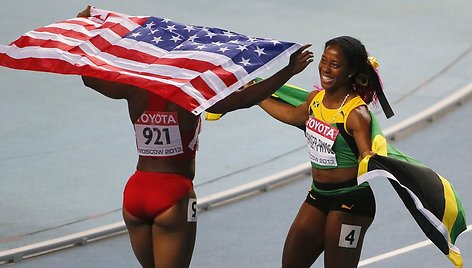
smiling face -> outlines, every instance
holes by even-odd
[[[330,45],[325,47],[325,49],[322,55],[318,66],[321,84],[322,87],[327,90],[336,90],[342,88],[350,89],[352,82],[349,74],[354,73],[354,69],[350,68],[349,63],[340,46],[336,45]]]

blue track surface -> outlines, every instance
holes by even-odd
[[[133,133],[124,102],[109,100],[85,88],[78,77],[19,71],[0,67],[0,113],[2,120],[0,131],[0,212],[0,251],[74,233],[121,220],[120,206],[123,186],[135,167],[136,157]],[[439,101],[447,95],[472,82],[472,26],[470,22],[472,6],[468,0],[431,0],[426,3],[403,0],[395,1],[332,1],[328,2],[268,0],[255,1],[243,0],[236,5],[208,0],[160,2],[147,0],[114,2],[98,0],[93,3],[97,7],[137,15],[153,15],[171,18],[182,22],[224,28],[251,35],[313,44],[313,50],[318,58],[326,40],[339,35],[351,35],[363,40],[370,53],[378,57],[385,91],[397,115],[391,120],[386,120],[380,115],[382,126],[387,127],[406,119]],[[305,142],[299,130],[275,122],[256,107],[226,115],[219,122],[204,122],[195,183],[198,196],[206,196],[283,170],[306,161]],[[304,195],[307,185],[305,180],[244,201],[203,213],[200,219],[198,239],[192,267],[220,267],[222,263],[229,267],[277,267],[286,231]],[[433,167],[452,180],[463,197],[466,208],[472,208],[472,202],[468,198],[470,175],[465,161],[471,148],[469,127],[461,112],[426,129],[427,138],[413,136],[398,142],[398,146]],[[0,43],[7,44],[25,32],[44,25],[73,16],[90,2],[78,1],[64,5],[64,1],[53,0],[38,2],[2,0],[0,12]],[[23,262],[18,267],[137,267],[126,237],[124,236],[101,243]],[[424,239],[407,214],[398,206],[389,204],[397,197],[381,200],[391,194],[388,185],[377,185],[384,192],[378,202],[399,211],[379,210],[377,218],[368,235],[363,257],[367,258]],[[319,81],[315,63],[289,82],[308,89]],[[399,259],[415,261],[417,256],[426,267],[448,267],[444,261],[438,266],[426,266],[441,252],[430,247],[419,250],[431,255],[401,255]],[[393,258],[388,261],[371,267],[403,266]],[[458,240],[458,244],[465,243],[465,252],[471,252],[468,234]],[[461,109],[465,115],[471,115],[470,104]],[[469,134],[453,135],[454,131]],[[408,262],[408,266],[413,266],[418,262]]]

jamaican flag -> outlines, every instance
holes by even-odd
[[[454,245],[459,234],[467,229],[464,208],[458,195],[450,182],[426,166],[387,143],[382,133],[377,119],[372,113],[372,151],[376,152],[376,155],[365,157],[360,163],[358,173],[358,184],[368,181],[380,176],[387,178],[419,226],[426,235],[451,261],[457,267],[462,267],[462,260],[459,249]]]
[[[386,139],[383,135],[378,120],[371,112],[372,124],[372,150],[377,154],[365,157],[359,164],[358,179],[358,184],[371,180],[377,177],[386,177],[389,181],[402,201],[424,233],[451,261],[457,267],[462,267],[462,259],[459,249],[454,245],[459,234],[466,230],[465,211],[459,197],[450,182],[426,166],[387,143]],[[286,85],[271,96],[278,100],[296,106],[305,101],[309,91],[290,85]]]

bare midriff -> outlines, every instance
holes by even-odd
[[[179,174],[189,178],[193,179],[195,175],[195,159],[181,159],[170,157],[146,157],[140,156],[137,165],[137,170],[151,172],[171,173],[175,174]]]
[[[357,177],[358,169],[357,165],[354,167],[342,168],[324,169],[320,169],[312,168],[312,177],[314,181],[321,183],[342,183],[353,179]]]

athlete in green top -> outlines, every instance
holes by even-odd
[[[374,65],[370,61],[364,45],[357,39],[347,36],[330,39],[326,44],[318,66],[322,89],[311,92],[302,104],[294,106],[269,98],[260,103],[261,107],[274,118],[285,123],[296,126],[305,125],[305,130],[312,169],[313,184],[292,225],[285,242],[282,262],[284,268],[310,267],[324,250],[325,267],[357,267],[366,230],[372,223],[375,213],[375,199],[368,184],[357,185],[358,161],[371,153],[371,117],[367,104],[376,99],[376,95],[381,93],[381,84]]]

